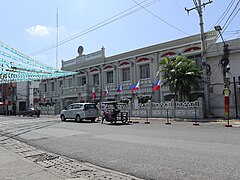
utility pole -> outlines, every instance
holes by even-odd
[[[203,18],[202,7],[204,7],[209,4],[213,2],[210,0],[206,3],[201,3],[201,0],[193,0],[195,7],[194,7],[190,9],[185,8],[185,9],[188,13],[193,10],[197,10],[199,17],[200,21],[199,26],[200,24],[201,41],[201,45],[202,53],[201,51],[202,61],[202,65],[203,75],[202,73],[204,84],[204,94],[205,110],[205,114],[208,118],[209,116],[210,99],[209,92],[209,79],[207,70],[208,66],[206,59],[206,46],[204,30],[204,25]]]
[[[230,91],[229,87],[230,83],[229,81],[230,77],[230,72],[229,57],[230,51],[228,47],[230,46],[224,41],[221,31],[223,29],[219,25],[214,27],[216,31],[218,31],[222,39],[223,43],[223,55],[221,61],[220,59],[220,64],[222,68],[223,77],[224,87],[223,93],[224,95],[224,113],[225,119],[227,119],[228,120],[228,124],[225,125],[225,127],[231,127],[233,126],[229,124],[229,119],[230,107],[230,97],[229,99]]]

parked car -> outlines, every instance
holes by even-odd
[[[62,121],[66,121],[66,119],[74,119],[78,122],[80,122],[84,119],[87,120],[91,120],[91,122],[94,122],[99,115],[99,111],[95,104],[93,103],[74,103],[69,105],[63,109],[60,115],[60,117]]]
[[[40,110],[39,110],[36,108],[31,107],[33,108],[28,108],[23,111],[20,111],[19,116],[21,115],[26,116],[32,116],[30,117],[35,116],[40,117]]]

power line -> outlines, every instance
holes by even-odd
[[[235,13],[231,19],[229,17],[230,21],[229,22],[227,21],[224,25],[223,33],[225,31],[234,19],[240,10],[240,8],[238,8],[238,9]],[[239,2],[240,2],[240,1],[239,0]],[[239,3],[238,2],[238,4],[239,4]]]
[[[223,33],[235,17],[239,11],[239,9],[237,10],[238,6],[239,6],[240,0],[239,0],[235,6],[233,10],[227,19],[224,25],[223,26]],[[229,19],[232,17],[233,14],[233,18],[231,20]],[[236,10],[238,11],[236,12],[235,13]],[[228,21],[230,20],[230,22]]]
[[[155,14],[144,7],[140,4],[134,0],[132,0],[132,1],[145,10],[152,15],[158,19],[162,22],[163,22],[168,25],[177,30],[185,34],[185,35],[189,35],[189,34],[180,29],[173,25],[169,23]]]
[[[89,28],[67,38],[61,41],[57,44],[55,44],[55,43],[47,47],[37,51],[33,53],[32,52],[32,56],[39,54],[46,51],[54,48],[61,45],[71,41],[77,38],[87,34],[98,29],[107,25],[118,20],[130,15],[142,9],[141,7],[136,9],[135,8],[139,5],[135,5],[107,19]],[[162,0],[154,0],[145,4],[144,7],[150,6]],[[141,4],[142,4],[150,0],[145,0],[140,3]]]
[[[236,16],[238,13],[240,9],[240,7],[235,14],[234,13],[235,9],[236,11],[238,4],[239,6],[240,0],[238,0],[238,1],[230,15],[228,17],[225,23],[224,24],[223,29],[225,30],[221,31],[224,33],[225,31]],[[206,50],[206,52],[213,46],[215,41],[217,41],[220,36],[219,34],[214,40],[212,44],[210,44]],[[233,14],[235,15],[232,17],[233,18],[229,21],[231,22],[228,22],[231,17]],[[232,8],[232,3],[231,6]],[[234,1],[235,3],[235,0]],[[229,10],[228,11],[229,13]]]
[[[221,23],[228,13],[232,7],[235,1],[236,0],[232,0],[227,7],[223,13],[220,17],[215,24],[216,25],[221,24]]]

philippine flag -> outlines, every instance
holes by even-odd
[[[154,84],[153,89],[153,91],[155,91],[159,89],[160,87],[160,80],[159,80]]]
[[[96,98],[96,94],[94,86],[92,89],[92,98]]]
[[[43,98],[44,104],[46,102],[46,98],[45,93]]]
[[[108,94],[108,88],[106,86],[104,92],[104,96],[105,98]]]
[[[117,92],[122,92],[122,85],[121,83],[118,87]]]
[[[130,88],[133,93],[134,91],[139,89],[140,87],[140,82],[138,80],[138,82],[130,87]]]

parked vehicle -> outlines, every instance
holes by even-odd
[[[103,124],[104,120],[111,123],[115,123],[115,125],[117,121],[121,121],[123,123],[121,124],[126,124],[128,120],[128,112],[122,112],[118,109],[117,105],[119,104],[115,101],[109,101],[107,102],[101,102],[101,109],[103,112],[102,118],[102,122]]]
[[[87,120],[91,120],[91,122],[95,122],[96,118],[99,116],[99,112],[95,104],[93,103],[74,103],[69,105],[63,109],[60,115],[60,117],[62,121],[66,121],[66,119],[74,119],[78,122],[80,122],[84,119]]]
[[[19,116],[21,115],[24,116],[32,116],[30,117],[35,116],[40,117],[40,110],[39,110],[36,108],[31,107],[33,108],[28,108],[23,111],[20,111]]]

